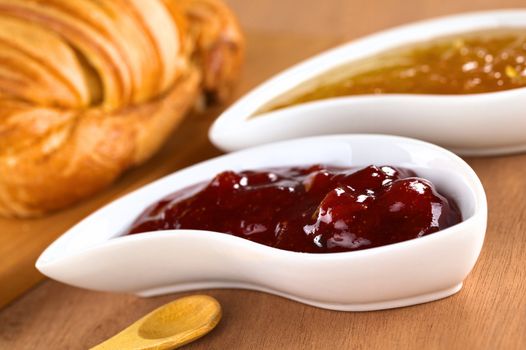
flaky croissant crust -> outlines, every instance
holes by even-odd
[[[0,215],[28,217],[65,207],[107,186],[125,170],[145,160],[157,150],[191,106],[203,94],[222,100],[226,98],[239,74],[244,48],[243,39],[236,21],[227,7],[217,0],[0,0]]]

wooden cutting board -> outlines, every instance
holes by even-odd
[[[42,218],[26,220],[16,219],[0,219],[0,295],[0,308],[1,308],[44,278],[34,267],[35,262],[39,255],[52,241],[94,210],[132,190],[174,171],[219,154],[220,152],[211,147],[207,139],[207,132],[210,124],[222,110],[218,106],[203,114],[190,114],[177,129],[167,143],[155,157],[145,164],[129,172],[110,187],[101,193],[75,206]],[[245,72],[241,85],[238,90],[239,95],[263,80],[273,73],[317,52],[334,45],[340,41],[338,38],[313,40],[304,36],[289,35],[278,38],[272,35],[256,34],[251,37],[249,42],[258,42],[258,45],[250,50],[247,59],[253,63],[249,72]],[[274,55],[272,65],[266,65],[265,58],[266,52],[281,52],[283,55]],[[300,43],[302,50],[293,52],[289,50],[291,42]]]
[[[184,167],[194,162],[186,156],[198,154],[201,160],[208,158],[219,152],[208,149],[204,152],[200,152],[197,148],[206,141],[206,134],[203,129],[207,115],[190,115],[177,132],[177,138],[172,138],[166,146],[156,157],[146,164],[129,172],[116,183],[106,190],[92,198],[65,210],[38,219],[10,219],[0,218],[0,255],[2,262],[0,266],[0,308],[44,278],[34,267],[35,261],[43,250],[57,237],[84,217],[106,203],[128,192],[171,172],[175,169]],[[173,150],[177,150],[177,157],[172,156]],[[149,163],[156,163],[156,167],[149,167]],[[194,119],[201,119],[201,123],[196,123]],[[191,144],[185,136],[194,140]],[[219,113],[216,108],[212,113]]]
[[[77,222],[98,208],[130,191],[154,180],[175,170],[193,164],[196,154],[199,160],[210,158],[220,152],[207,147],[203,152],[198,148],[206,143],[206,127],[210,118],[221,111],[216,108],[203,115],[189,115],[176,131],[176,134],[158,154],[146,164],[129,172],[109,188],[97,195],[79,204],[65,210],[38,219],[10,219],[0,218],[0,255],[2,262],[0,266],[0,308],[37,283],[44,278],[34,267],[35,261],[43,250],[54,240]],[[172,155],[177,151],[177,156]]]

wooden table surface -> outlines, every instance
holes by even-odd
[[[507,157],[468,159],[486,188],[489,204],[489,224],[485,244],[478,263],[459,293],[446,299],[422,305],[378,312],[348,313],[322,310],[263,293],[238,290],[207,290],[202,292],[217,298],[223,306],[224,315],[219,327],[209,335],[186,347],[190,349],[369,349],[403,348],[434,349],[526,349],[526,224],[523,220],[526,215],[526,177],[522,171],[526,165],[526,154]],[[349,39],[402,23],[456,12],[525,5],[522,0],[379,0],[375,1],[341,0],[310,1],[302,0],[228,0],[239,16],[248,38],[247,66],[239,90],[240,94],[282,69],[301,59]],[[185,293],[145,299],[128,295],[91,292],[46,280],[0,311],[0,349],[86,349],[111,336],[150,310]],[[130,172],[105,192],[72,208],[39,220],[0,220],[0,233],[24,244],[36,244],[31,235],[44,235],[49,242],[80,219],[103,204],[161,176],[220,153],[207,142],[206,129],[221,110],[215,109],[204,115],[190,115],[160,153],[145,165]],[[35,270],[12,277],[20,280],[34,281],[38,276]],[[12,290],[9,285],[0,285],[0,293],[9,294]],[[11,263],[2,256],[2,265]]]

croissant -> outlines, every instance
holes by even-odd
[[[238,24],[229,9],[218,0],[0,0],[0,216],[31,217],[62,208],[90,195],[108,185],[127,169],[144,161],[160,147],[184,115],[203,96],[220,102],[227,98],[238,75],[243,58],[244,42]]]

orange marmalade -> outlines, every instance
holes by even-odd
[[[401,93],[418,94],[469,94],[502,91],[526,86],[526,28],[524,29],[505,29],[463,34],[459,36],[438,38],[428,42],[421,42],[390,50],[326,73],[307,84],[309,88],[305,91],[289,94],[289,98],[276,103],[266,110],[273,110],[310,101],[352,95]]]

